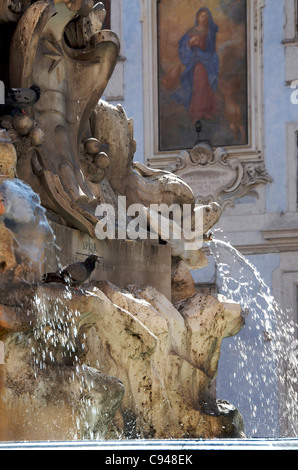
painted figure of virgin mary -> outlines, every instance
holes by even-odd
[[[196,15],[195,26],[188,31],[179,41],[179,54],[181,62],[185,67],[180,80],[181,88],[172,94],[172,98],[186,108],[190,116],[193,123],[200,119],[213,120],[216,110],[216,106],[215,93],[218,85],[219,63],[219,58],[216,49],[216,35],[219,27],[214,23],[210,10],[204,7],[199,9]]]

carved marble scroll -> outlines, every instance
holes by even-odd
[[[227,151],[223,148],[212,149],[208,143],[200,142],[190,151],[182,151],[180,154],[176,164],[171,166],[171,171],[173,171],[187,182],[194,192],[196,203],[201,203],[218,202],[222,208],[234,205],[235,200],[249,194],[257,197],[257,192],[253,191],[259,184],[266,184],[273,181],[267,172],[263,162],[254,162],[245,163],[236,158],[229,158]]]
[[[93,1],[87,0],[49,2],[45,0],[33,4],[20,19],[11,46],[10,74],[12,87],[29,87],[34,83],[40,87],[42,92],[40,100],[30,113],[44,133],[45,137],[42,146],[33,147],[19,160],[18,173],[40,196],[44,206],[63,217],[66,223],[88,233],[93,237],[96,220],[93,214],[98,201],[98,192],[84,176],[80,162],[80,144],[91,113],[102,94],[116,65],[120,47],[118,37],[110,31],[100,31],[105,13],[101,2],[93,7]],[[89,30],[84,29],[84,19],[88,16]]]

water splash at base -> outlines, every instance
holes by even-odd
[[[216,264],[218,275],[217,282],[220,292],[239,303],[242,307],[245,318],[245,328],[235,337],[225,341],[222,348],[219,370],[224,371],[224,378],[219,376],[218,385],[219,394],[235,404],[243,415],[246,426],[247,437],[298,437],[297,401],[298,397],[297,376],[298,367],[297,352],[297,346],[294,337],[296,326],[292,320],[281,308],[275,300],[269,288],[254,265],[237,250],[228,243],[220,240],[214,240],[208,244]]]

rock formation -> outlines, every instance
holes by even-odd
[[[238,333],[243,324],[239,305],[222,297],[196,294],[180,303],[179,310],[167,299],[155,289],[150,287],[128,286],[126,291],[106,282],[87,286],[80,292],[56,285],[32,286],[19,284],[1,291],[0,334],[5,346],[5,364],[1,366],[0,436],[2,440],[66,439],[97,438],[203,438],[244,437],[244,430],[240,414],[232,405],[215,399],[210,388],[216,376],[222,338]]]

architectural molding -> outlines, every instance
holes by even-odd
[[[194,191],[196,202],[204,204],[214,201],[219,203],[223,209],[227,206],[234,206],[234,200],[247,195],[259,196],[254,188],[261,184],[266,184],[273,181],[267,171],[263,162],[252,162],[246,163],[241,161],[240,158],[229,158],[228,153],[224,148],[218,148],[213,151],[212,147],[207,143],[201,142],[194,146],[193,150],[180,152],[176,162],[168,165],[168,170],[177,173],[180,177],[184,179]]]

